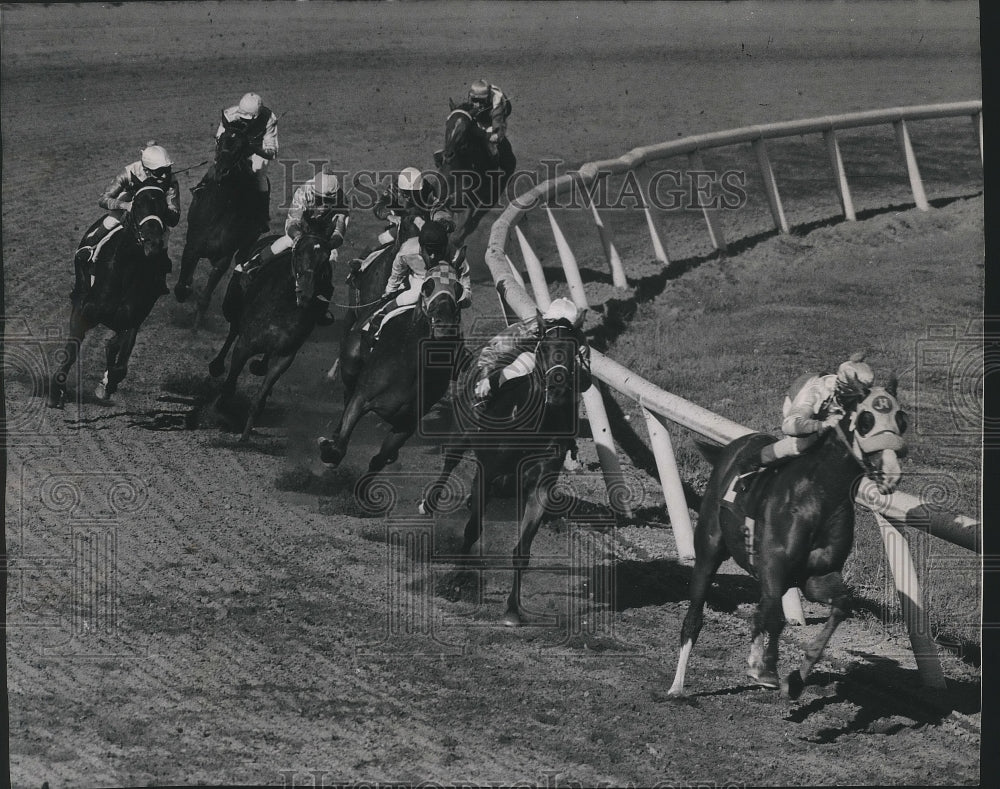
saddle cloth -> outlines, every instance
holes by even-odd
[[[373,337],[373,341],[377,341],[385,327],[391,320],[401,315],[414,309],[416,304],[398,306],[386,313],[382,319],[380,324]],[[361,327],[361,331],[365,333],[369,332],[372,323],[379,315],[382,310],[376,310],[364,323]]]
[[[725,487],[725,491],[720,502],[720,506],[730,511],[735,516],[743,521],[741,528],[747,557],[751,567],[756,566],[755,531],[756,505],[760,499],[753,495],[761,482],[770,475],[764,473],[768,469],[762,468],[741,474],[735,473],[729,479]]]

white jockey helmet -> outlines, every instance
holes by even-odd
[[[874,382],[874,374],[870,366],[862,361],[853,359],[853,358],[839,365],[837,376],[837,388],[843,394],[851,395],[861,398],[867,397]]]
[[[340,187],[339,178],[334,174],[323,171],[316,175],[314,182],[315,192],[322,197],[332,197],[336,195]]]
[[[247,92],[241,99],[238,106],[238,116],[245,119],[249,120],[257,117],[260,112],[262,105],[262,99],[258,94],[251,92]]]
[[[397,179],[397,186],[399,190],[418,191],[423,187],[423,177],[421,171],[414,167],[407,167],[401,171]]]
[[[142,150],[141,157],[141,165],[148,171],[155,172],[172,166],[172,162],[167,152],[163,147],[151,142]]]
[[[483,79],[478,79],[471,84],[469,92],[469,100],[478,103],[482,103],[488,100],[490,92],[490,87],[488,82]]]
[[[579,311],[576,304],[571,300],[564,297],[560,297],[552,301],[550,305],[545,311],[542,316],[544,320],[549,321],[566,320],[574,325],[579,316]]]

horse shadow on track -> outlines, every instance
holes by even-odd
[[[833,692],[806,700],[793,707],[784,718],[789,722],[802,723],[810,717],[838,705],[848,705],[857,712],[841,726],[822,728],[801,739],[818,744],[833,744],[845,735],[868,734],[893,735],[903,731],[949,723],[976,736],[980,734],[978,725],[963,718],[981,712],[981,685],[979,681],[949,679],[947,689],[935,690],[921,687],[916,669],[905,668],[893,659],[856,651],[851,651],[865,662],[834,669],[837,673],[816,671],[809,684],[820,687],[833,687]]]

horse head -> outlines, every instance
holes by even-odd
[[[882,494],[890,494],[898,484],[901,474],[898,458],[906,454],[906,445],[903,435],[907,429],[908,417],[897,399],[897,378],[892,374],[884,387],[873,387],[869,395],[844,417],[848,427],[844,431],[850,443],[851,451],[864,468],[866,476],[873,480]]]
[[[476,166],[478,158],[480,165],[492,161],[486,134],[479,126],[475,119],[473,107],[469,104],[465,103],[452,108],[446,120],[445,129],[445,141],[442,159],[443,166],[449,170],[461,169]]]
[[[578,329],[567,320],[561,320],[543,323],[539,313],[539,341],[536,352],[536,370],[542,375],[546,405],[559,407],[575,404],[578,391],[578,372],[577,368],[578,352],[582,339]]]
[[[145,257],[149,258],[164,251],[165,245],[165,222],[168,211],[164,187],[151,181],[139,181],[134,178],[132,203],[127,224]]]
[[[217,138],[215,157],[215,171],[217,180],[221,180],[232,172],[238,171],[245,166],[251,151],[245,125],[237,121],[230,122],[223,119],[223,133]]]
[[[314,297],[316,290],[316,277],[319,270],[329,259],[331,248],[328,238],[312,229],[307,229],[296,241],[292,249],[292,255],[291,266],[294,280],[296,304],[300,308],[308,305]]]
[[[430,325],[431,338],[436,339],[453,338],[457,337],[460,318],[460,310],[458,303],[461,297],[462,287],[459,274],[448,262],[442,262],[428,269],[421,291],[419,313],[426,315]]]

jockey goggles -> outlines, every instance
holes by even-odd
[[[172,166],[166,166],[150,170],[147,170],[153,177],[159,180],[164,180],[170,176],[172,172]]]

